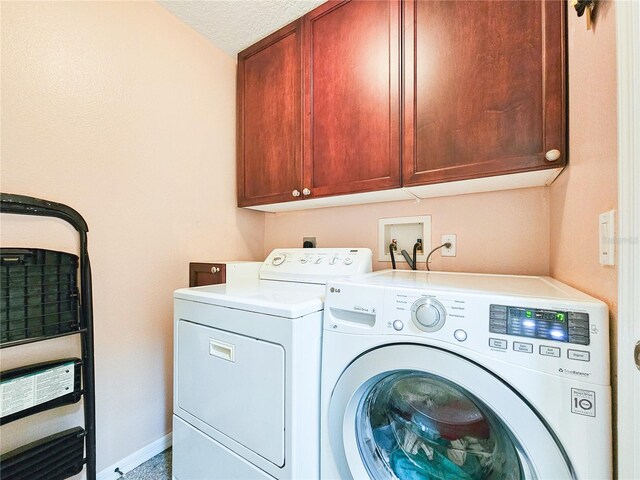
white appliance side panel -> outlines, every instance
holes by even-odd
[[[285,353],[282,346],[200,325],[179,319],[176,343],[176,383],[177,405],[210,426],[278,466],[284,466],[285,400]]]
[[[173,416],[173,455],[172,476],[176,480],[268,480],[273,478],[244,459],[213,440],[178,417]]]

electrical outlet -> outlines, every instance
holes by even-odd
[[[446,257],[456,257],[456,234],[446,234],[441,236],[441,244],[447,243],[451,243],[451,247],[448,248],[444,247],[441,250],[441,256]]]
[[[316,248],[316,237],[303,237],[303,248]]]

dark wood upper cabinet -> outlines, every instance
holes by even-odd
[[[566,161],[565,140],[565,3],[561,1],[454,1],[406,0],[404,4],[404,103],[403,184],[407,186],[445,182],[563,166]],[[552,162],[545,158],[546,152],[558,149],[561,158]]]
[[[561,0],[469,0],[355,0],[329,1],[238,55],[238,205],[270,210],[258,206],[278,204],[271,211],[297,208],[295,201],[304,209],[307,200],[317,198],[316,205],[327,205],[330,196],[387,190],[399,199],[411,194],[419,196],[444,195],[549,184],[566,163],[566,3]],[[525,175],[503,176],[529,172]]]
[[[304,170],[303,195],[309,198],[393,188],[401,186],[400,151],[400,34],[401,30],[400,3],[396,1],[331,1],[317,8],[303,18],[304,26],[303,60],[305,69]]]
[[[295,21],[238,54],[237,97],[237,174],[238,206],[246,206],[281,202],[294,199],[292,192],[301,188],[302,181],[301,120],[302,104],[301,21]]]

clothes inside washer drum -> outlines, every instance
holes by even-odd
[[[437,479],[445,480],[456,479],[474,479],[508,480],[521,478],[522,470],[517,452],[511,437],[494,414],[470,396],[464,389],[441,378],[421,372],[409,371],[398,371],[387,376],[371,387],[360,402],[356,419],[356,429],[360,454],[370,476],[375,479],[398,479],[402,480]]]
[[[417,426],[423,430],[427,428],[437,430],[442,438],[448,440],[455,440],[467,436],[485,439],[489,437],[490,429],[488,422],[474,403],[454,389],[442,384],[435,384],[428,379],[417,377],[407,377],[395,383],[389,391],[390,408],[402,418],[413,421]]]

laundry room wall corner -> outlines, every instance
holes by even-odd
[[[189,261],[240,260],[263,260],[264,213],[236,208],[235,175],[235,106],[236,60],[222,52],[155,2],[2,2],[1,127],[2,191],[38,197],[70,205],[82,214],[89,224],[89,250],[93,271],[97,429],[97,471],[101,471],[163,437],[171,430],[173,337],[173,290],[187,286]],[[74,232],[55,219],[43,220],[32,217],[2,218],[2,245],[48,248],[77,252]],[[3,425],[0,443],[2,453],[48,434],[82,424],[82,409],[76,405]],[[76,354],[74,340],[54,340],[44,348],[42,343],[1,350],[2,369]]]
[[[550,188],[550,210],[549,222],[550,250],[549,255],[551,276],[606,302],[610,312],[611,366],[611,382],[613,389],[614,427],[616,423],[616,411],[617,305],[617,266],[600,266],[598,255],[599,248],[598,215],[609,210],[617,210],[618,181],[617,90],[615,1],[600,2],[593,30],[586,30],[585,19],[572,14],[568,15],[569,121],[569,164]]]

